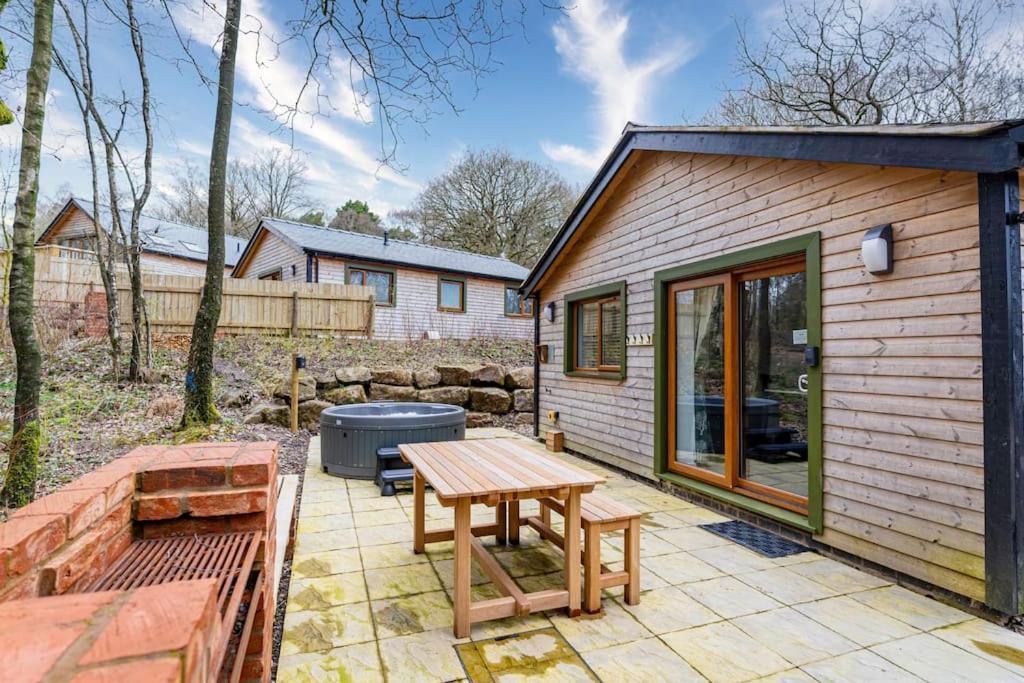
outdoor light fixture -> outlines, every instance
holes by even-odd
[[[861,254],[863,262],[868,272],[875,275],[889,274],[893,272],[893,240],[891,223],[886,225],[877,226],[867,231],[862,239]]]
[[[550,301],[544,308],[545,319],[549,322],[553,322],[555,318],[555,303]]]

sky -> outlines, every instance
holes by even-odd
[[[336,79],[321,78],[319,99],[310,88],[300,102],[302,110],[320,113],[284,118],[279,102],[295,100],[308,60],[308,49],[298,40],[275,44],[287,34],[295,4],[282,0],[244,0],[230,156],[247,161],[276,149],[293,149],[307,161],[313,207],[331,210],[351,198],[364,200],[380,215],[408,206],[421,188],[466,150],[503,147],[517,156],[553,166],[574,184],[585,185],[611,148],[626,122],[673,124],[696,120],[716,103],[734,77],[736,20],[757,31],[772,15],[774,4],[760,0],[576,0],[565,12],[547,9],[525,0],[529,9],[522,23],[494,48],[490,71],[475,83],[463,76],[453,77],[453,99],[459,111],[435,103],[427,120],[402,122],[393,166],[380,165],[382,124],[369,100],[349,81],[347,64],[338,56],[332,64]],[[172,176],[187,162],[206,168],[214,118],[215,91],[201,83],[194,67],[183,59],[180,44],[165,18],[150,15],[146,28],[155,111],[157,116],[154,173],[156,189],[150,206],[161,203],[160,194],[173,193]],[[86,197],[91,189],[80,122],[70,86],[55,69],[50,82],[40,194],[49,200],[68,190]],[[108,94],[138,91],[137,78],[127,30],[109,23],[93,23],[94,78]],[[185,0],[174,8],[177,25],[202,70],[215,75],[223,2]],[[129,154],[140,155],[139,126],[129,124],[125,146]],[[6,39],[15,65],[27,61],[27,43]],[[17,144],[17,125],[0,128],[0,142],[10,150]],[[68,34],[58,21],[56,41]],[[16,91],[5,96],[17,103],[23,94]]]

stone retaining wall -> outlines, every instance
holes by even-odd
[[[412,370],[395,367],[379,369],[360,367],[345,367],[316,376],[309,374],[300,375],[299,390],[299,422],[301,428],[318,431],[320,413],[330,406],[377,401],[428,402],[461,406],[467,409],[467,427],[492,426],[500,416],[506,416],[519,424],[533,424],[533,367],[522,367],[509,370],[499,365],[487,364],[470,366],[438,366],[425,370]],[[268,423],[289,426],[290,379],[283,377],[273,395],[277,401],[256,406],[245,419],[247,423]]]

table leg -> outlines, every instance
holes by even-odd
[[[507,521],[507,506],[506,502],[498,502],[495,507],[495,522],[497,526],[496,540],[499,545],[504,545],[508,536]]]
[[[464,638],[469,637],[471,628],[470,620],[471,578],[471,508],[469,498],[459,498],[455,507],[454,550],[454,632],[455,638]]]
[[[572,487],[564,505],[564,539],[565,585],[568,592],[568,613],[570,617],[579,616],[581,609],[581,589],[580,582],[581,560],[580,551],[581,497],[579,489]]]
[[[417,469],[414,473],[413,485],[414,501],[414,553],[421,554],[425,551],[425,480],[420,472]]]
[[[508,542],[513,545],[519,545],[520,539],[520,529],[521,523],[519,509],[520,511],[520,504],[518,500],[508,501],[508,510],[507,514],[508,520]]]

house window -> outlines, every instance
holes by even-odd
[[[275,270],[267,272],[259,276],[258,279],[263,280],[271,280],[278,281],[282,280],[282,272],[280,268]]]
[[[505,288],[505,315],[514,317],[519,316],[530,317],[533,313],[533,301],[531,298],[522,296],[517,287],[511,286]]]
[[[620,282],[594,288],[567,296],[565,302],[566,320],[565,373],[571,375],[613,379],[623,379],[625,375],[625,282]]]
[[[466,283],[464,279],[450,276],[438,277],[438,310],[445,312],[456,312],[460,313],[465,312],[466,303],[465,290]]]
[[[377,305],[386,306],[395,306],[394,272],[386,270],[353,267],[347,269],[347,275],[346,280],[347,284],[371,286],[375,291],[375,297]]]

